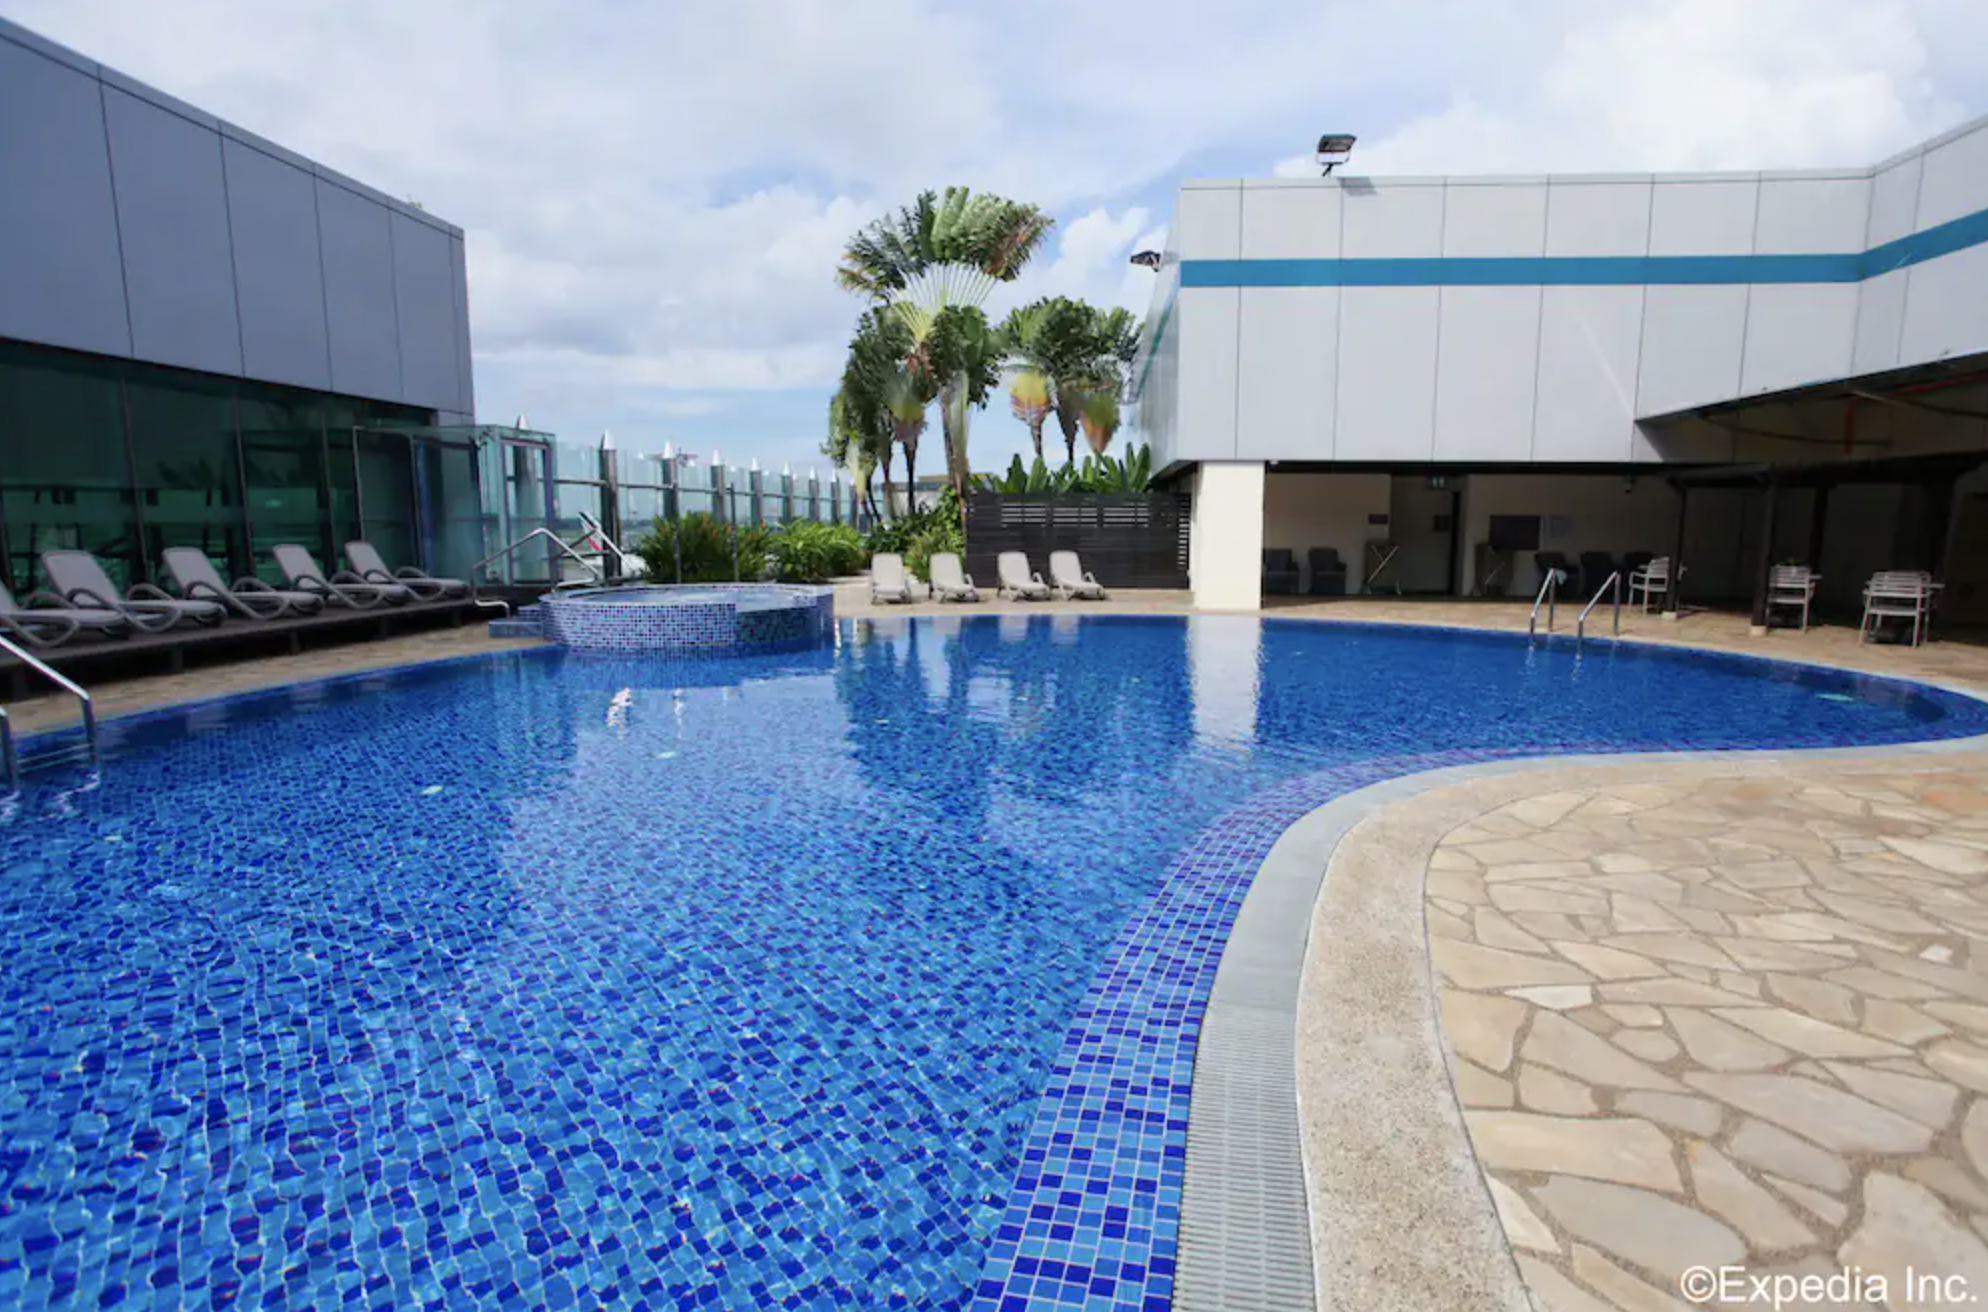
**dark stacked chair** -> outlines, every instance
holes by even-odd
[[[1294,595],[1299,592],[1300,571],[1293,552],[1283,547],[1263,550],[1263,566],[1262,587],[1265,594]]]
[[[1346,594],[1348,569],[1334,547],[1314,547],[1308,550],[1309,583],[1308,594],[1315,596],[1342,596]]]

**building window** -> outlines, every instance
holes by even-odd
[[[40,553],[65,547],[95,553],[120,589],[133,581],[138,545],[129,473],[120,366],[115,363],[0,342],[0,521],[4,521],[6,583],[19,594],[48,585],[39,563]]]

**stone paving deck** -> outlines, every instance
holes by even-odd
[[[1500,805],[1445,834],[1427,861],[1427,940],[1451,1076],[1499,1218],[1536,1305],[1556,1309],[1669,1307],[1687,1267],[1742,1265],[1754,1274],[1828,1274],[1847,1267],[1887,1278],[1897,1307],[1907,1269],[1966,1278],[1971,1292],[1988,1293],[1988,759],[1988,755],[1740,776],[1716,765],[1647,769],[1646,780],[1555,788]]]

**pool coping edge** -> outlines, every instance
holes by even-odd
[[[1392,818],[1426,826],[1406,804],[1435,793],[1493,779],[1523,779],[1563,771],[1690,764],[1769,767],[1791,761],[1867,761],[1988,751],[1988,735],[1858,747],[1539,756],[1460,764],[1397,776],[1341,794],[1302,816],[1281,833],[1251,881],[1221,953],[1194,1057],[1182,1195],[1175,1312],[1312,1312],[1313,1309],[1421,1306],[1410,1273],[1433,1264],[1474,1286],[1472,1305],[1531,1312],[1526,1291],[1478,1165],[1450,1079],[1428,956],[1423,895],[1427,860],[1396,876],[1389,892],[1406,896],[1376,898],[1347,867],[1381,849],[1387,838],[1379,833],[1355,834]],[[1304,1107],[1304,1052],[1321,1048],[1341,1065],[1328,1096],[1336,1107],[1377,1112],[1392,1127],[1396,1150],[1417,1158],[1417,1168],[1452,1176],[1448,1202],[1465,1204],[1413,1245],[1423,1251],[1384,1286],[1337,1289],[1337,1280],[1362,1281],[1346,1244],[1362,1233],[1430,1224],[1426,1197],[1411,1218],[1372,1215],[1386,1210],[1384,1191],[1347,1190],[1325,1197],[1320,1177],[1361,1180],[1373,1162],[1358,1160],[1372,1145],[1337,1137],[1329,1150],[1307,1133],[1311,1120]],[[1322,1019],[1303,1006],[1307,993],[1319,992],[1393,1005],[1405,1030],[1375,1039],[1338,1006]],[[1359,950],[1340,954],[1314,953],[1322,926],[1334,928],[1333,942],[1398,956],[1408,948],[1408,964],[1397,960],[1395,980],[1376,979],[1373,961]],[[1930,680],[1903,680],[1988,703],[1982,691]],[[1389,1082],[1408,1074],[1419,1089],[1404,1089]],[[1402,1096],[1423,1095],[1423,1106],[1411,1112]],[[1412,983],[1399,978],[1399,966],[1418,967]]]

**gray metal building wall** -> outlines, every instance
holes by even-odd
[[[0,337],[432,409],[447,423],[473,416],[464,244],[461,230],[0,19]]]

